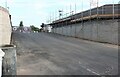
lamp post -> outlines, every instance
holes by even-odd
[[[63,11],[61,10],[59,10],[59,20],[61,18],[62,14]]]
[[[59,10],[59,21],[61,21],[62,17],[63,13],[62,15],[63,11],[64,10]],[[63,32],[63,29],[61,23],[60,24],[60,25],[62,29]],[[59,27],[59,31],[62,31],[60,29]],[[62,32],[61,33],[62,35]]]

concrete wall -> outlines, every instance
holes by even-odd
[[[11,26],[10,21],[9,12],[4,8],[0,7],[0,46],[3,45],[10,44],[11,34]]]
[[[3,63],[2,68],[3,66],[2,73],[3,77],[6,75],[10,75],[12,77],[12,75],[17,75],[16,74],[17,70],[16,72],[16,59],[17,61],[16,52],[16,47],[15,47],[11,45],[12,46],[3,47],[2,49],[4,53],[5,51],[5,55],[3,59],[3,61],[2,65]],[[14,77],[15,76],[13,76],[13,77]]]
[[[82,24],[83,23],[78,23],[74,24],[61,27],[55,28],[54,27],[52,31],[55,33],[61,34],[63,35],[76,37],[84,39],[92,40],[94,41],[105,42],[114,44],[118,44],[118,19],[113,19],[115,20],[110,19],[108,20],[92,20],[86,21]]]

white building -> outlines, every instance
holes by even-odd
[[[52,26],[48,25],[45,25],[44,30],[46,32],[51,32],[52,30]]]

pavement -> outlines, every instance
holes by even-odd
[[[17,48],[17,75],[117,75],[118,73],[118,46],[116,45],[107,44],[94,42],[80,39],[76,38],[68,37],[60,35],[49,33],[22,33],[14,32],[13,35],[14,44],[16,44]]]

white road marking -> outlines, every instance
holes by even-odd
[[[93,71],[90,69],[82,65],[83,64],[79,61],[80,66],[90,72],[96,75],[100,75],[100,74],[94,71]]]
[[[87,68],[87,71],[94,73],[92,74],[101,75],[97,73]]]

